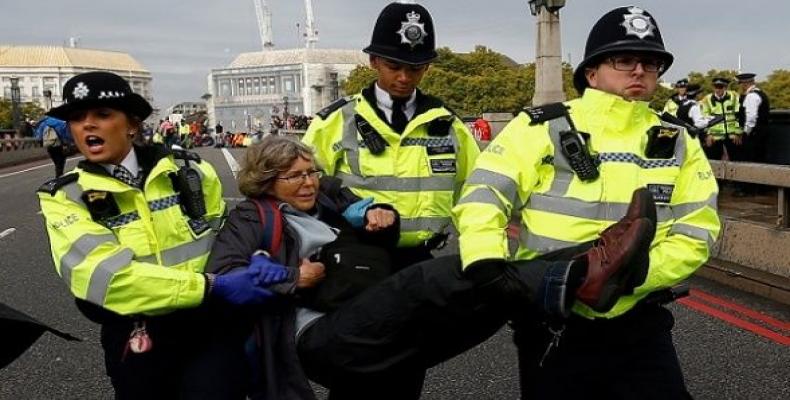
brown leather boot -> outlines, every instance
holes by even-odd
[[[655,232],[655,224],[649,219],[644,217],[631,220],[626,216],[603,232],[593,247],[581,255],[577,259],[587,264],[587,273],[584,281],[576,292],[576,299],[586,304],[598,312],[605,312],[610,310],[615,304],[621,295],[627,292],[634,273],[642,266],[633,263],[645,258],[644,253],[648,251]]]

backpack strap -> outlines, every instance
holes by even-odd
[[[279,257],[281,249],[283,227],[282,222],[282,213],[273,200],[269,199],[263,200],[255,198],[250,200],[254,203],[258,212],[260,222],[263,229],[263,233],[261,243],[261,249],[268,251],[273,257]]]

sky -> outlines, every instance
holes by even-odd
[[[165,108],[182,101],[197,101],[207,90],[206,77],[211,69],[225,67],[240,53],[261,50],[253,0],[0,0],[0,45],[65,45],[70,37],[79,37],[80,47],[127,52],[152,73],[155,107]],[[648,10],[656,19],[668,50],[675,55],[675,62],[664,77],[671,82],[693,71],[703,72],[711,69],[736,69],[740,53],[743,70],[758,73],[758,81],[775,69],[790,69],[790,0],[752,0],[746,3],[727,0],[635,0],[630,3]],[[529,13],[527,0],[418,0],[431,12],[437,28],[437,44],[461,52],[472,50],[477,45],[483,45],[523,63],[533,61],[535,54],[535,18]],[[319,38],[317,47],[360,49],[368,44],[376,17],[389,0],[312,0]],[[597,19],[612,8],[630,4],[625,0],[567,0],[561,14],[562,58],[576,65],[582,60],[587,34]],[[273,19],[273,35],[276,48],[283,49],[304,46],[297,30],[297,22],[304,28],[305,12],[303,0],[267,0]]]

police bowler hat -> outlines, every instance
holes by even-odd
[[[755,80],[756,74],[752,73],[742,73],[735,76],[735,77],[739,83],[742,83],[751,82]]]
[[[135,116],[144,121],[152,112],[152,107],[144,98],[132,91],[128,83],[121,77],[113,73],[101,71],[95,71],[77,75],[68,80],[63,88],[64,104],[49,110],[47,115],[66,121],[74,111],[100,107],[107,107],[119,110]]]
[[[370,45],[362,50],[366,53],[385,58],[397,62],[412,65],[420,65],[430,63],[438,57],[435,47],[435,33],[433,20],[428,10],[418,4],[408,4],[395,2],[388,5],[381,12],[376,22],[373,32]]]
[[[713,86],[725,87],[729,85],[730,84],[730,80],[726,78],[722,77],[716,77],[712,80]]]
[[[683,78],[679,80],[674,84],[675,89],[676,88],[684,88],[689,86],[689,82],[687,78]]]
[[[599,19],[591,30],[586,43],[584,60],[577,67],[574,73],[574,85],[578,92],[582,93],[588,84],[585,74],[587,68],[595,65],[607,56],[623,53],[649,53],[658,57],[664,62],[664,68],[660,73],[666,72],[675,58],[665,48],[660,31],[654,19],[650,13],[638,7],[630,6],[617,8],[608,12]]]

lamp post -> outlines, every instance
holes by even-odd
[[[20,124],[20,97],[19,78],[15,76],[10,77],[11,87],[12,114],[13,124],[13,129],[17,132],[19,132]]]
[[[286,119],[287,119],[288,115],[288,96],[284,96],[283,99],[284,108],[283,109],[283,118]]]
[[[559,10],[565,6],[566,0],[528,0],[531,15],[537,16],[535,91],[532,101],[533,106],[566,100],[563,90]]]

